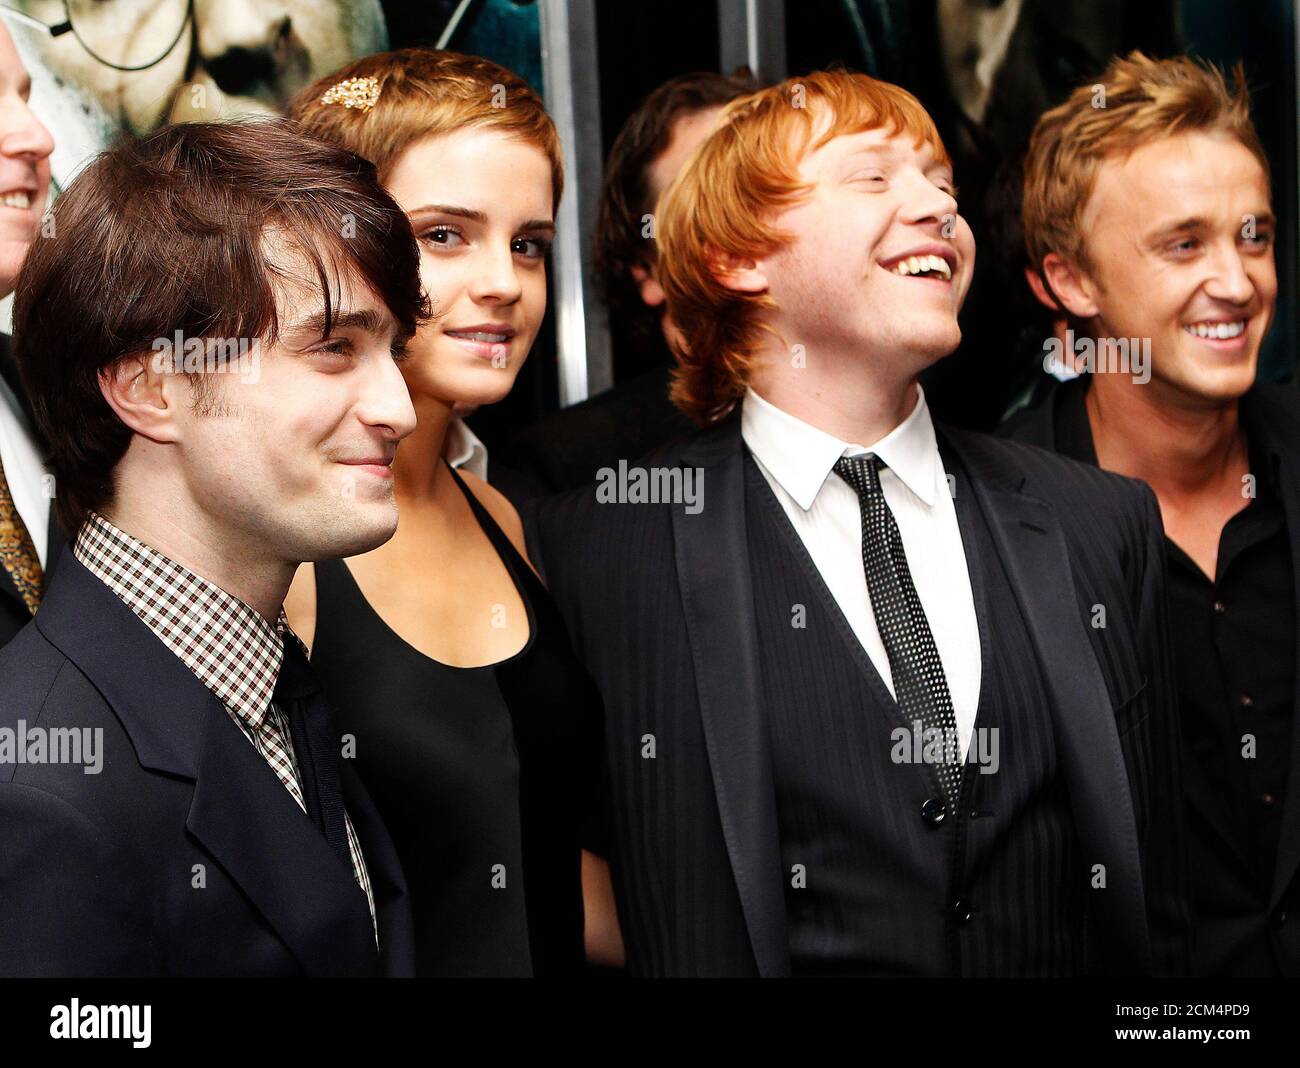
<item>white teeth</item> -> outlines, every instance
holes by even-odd
[[[475,331],[446,331],[450,334],[457,337],[483,342],[492,343],[503,343],[508,340],[508,336],[504,334],[490,333]]]
[[[949,280],[951,279],[951,269],[946,261],[941,257],[932,255],[906,257],[894,267],[894,273],[903,276],[915,275],[930,272],[936,273]]]
[[[1234,321],[1232,322],[1198,323],[1185,325],[1183,329],[1191,335],[1203,338],[1223,340],[1238,337],[1244,332],[1246,325],[1245,321]]]
[[[28,193],[24,191],[5,193],[0,199],[0,202],[5,206],[27,210],[30,206],[30,197]]]

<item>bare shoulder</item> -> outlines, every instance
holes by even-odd
[[[528,555],[523,525],[516,509],[504,495],[476,475],[464,470],[456,471],[478,501],[489,513],[511,542],[522,558],[533,567]]]

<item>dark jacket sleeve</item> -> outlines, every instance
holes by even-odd
[[[591,699],[583,714],[583,731],[581,761],[583,772],[583,822],[581,831],[583,848],[605,859],[609,858],[613,836],[611,787],[605,753],[605,719],[603,699],[593,680],[590,684]],[[571,521],[566,521],[574,507],[575,495],[569,494],[563,501],[554,495],[545,500],[531,500],[520,513],[530,558],[561,612],[574,652],[580,662],[584,659],[579,637],[571,590],[557,590],[552,584],[552,578],[563,575],[563,568],[557,564],[548,575],[547,561],[556,562],[563,551],[563,541],[556,530],[571,529]]]
[[[63,798],[21,783],[0,782],[0,976],[130,976],[159,974],[148,918],[148,897],[132,884],[124,865],[99,826]]]
[[[1154,970],[1157,975],[1188,976],[1192,965],[1193,937],[1192,893],[1186,842],[1181,743],[1177,691],[1168,629],[1166,581],[1167,563],[1160,512],[1154,495],[1146,485],[1140,485],[1144,510],[1142,558],[1138,595],[1140,655],[1148,683],[1138,698],[1148,706],[1133,717],[1134,727],[1121,736],[1121,745],[1132,785],[1143,863],[1144,887]]]

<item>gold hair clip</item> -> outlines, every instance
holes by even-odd
[[[357,108],[366,113],[374,107],[379,97],[380,87],[378,79],[371,76],[346,79],[332,86],[320,98],[320,104],[339,104],[348,108]]]

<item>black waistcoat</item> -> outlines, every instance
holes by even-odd
[[[944,806],[942,820],[933,820],[942,794],[931,766],[916,762],[908,724],[842,614],[760,470],[746,454],[746,507],[760,656],[772,749],[793,974],[1074,976],[1083,966],[1085,896],[1089,891],[1062,776],[1058,772],[1051,717],[1041,671],[1014,594],[960,465],[945,454],[945,466],[955,477],[956,506],[980,624],[981,678],[978,712],[958,804]],[[983,774],[975,762],[983,753],[988,767],[996,750],[996,772]],[[914,576],[926,562],[908,559]]]

